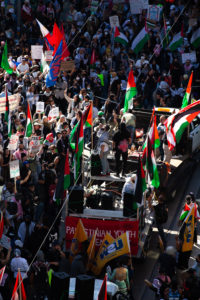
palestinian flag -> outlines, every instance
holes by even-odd
[[[157,127],[156,120],[156,115],[154,115],[152,120],[150,129],[148,133],[148,136],[150,140],[152,147],[154,150],[160,146],[160,141]],[[147,140],[146,140],[144,145],[143,148],[144,149],[146,148]]]
[[[149,39],[149,36],[148,31],[147,33],[145,26],[138,34],[134,39],[132,43],[131,48],[134,52],[136,54],[137,54],[143,49],[145,44],[146,44]]]
[[[119,31],[118,27],[116,25],[115,29],[114,38],[114,42],[119,43],[125,46],[127,46],[129,42],[126,36],[126,35]]]
[[[67,152],[65,160],[64,176],[64,190],[67,190],[69,188],[70,184],[70,174],[69,159],[69,153]]]
[[[134,79],[133,70],[130,70],[128,77],[128,79],[126,91],[125,98],[124,109],[124,113],[128,111],[128,110],[131,106],[133,102],[133,99],[137,94],[136,84]]]
[[[149,137],[147,137],[147,142],[146,159],[146,172],[148,173],[151,183],[151,185],[155,187],[156,188],[158,188],[160,184],[159,176],[158,171],[154,154],[151,143]]]
[[[25,135],[26,137],[30,137],[32,134],[32,119],[30,107],[29,102],[27,102],[27,117],[26,130]]]
[[[12,74],[13,72],[12,67],[11,69],[8,61],[8,54],[7,45],[7,41],[6,41],[3,52],[2,57],[1,63],[1,67],[9,74]]]
[[[178,48],[183,44],[183,25],[181,31],[182,32],[180,32],[175,35],[174,36],[168,47],[170,47],[168,48],[172,51],[174,51]]]
[[[74,151],[75,152],[74,157],[74,176],[75,180],[77,180],[79,175],[81,159],[83,150],[84,143],[83,136],[83,117],[82,115],[81,119],[76,125],[73,129],[70,136],[70,145],[71,147]]]
[[[193,34],[190,41],[194,48],[196,48],[200,47],[200,28],[198,28]]]
[[[183,99],[181,108],[183,108],[187,106],[189,104],[189,100],[191,92],[192,85],[193,75],[193,70],[190,76],[186,91]]]
[[[96,67],[96,58],[95,49],[93,49],[90,61],[90,68],[95,69]]]
[[[2,238],[4,227],[4,223],[3,212],[1,212],[0,223],[0,240]]]
[[[19,270],[16,278],[16,281],[14,287],[11,300],[19,300],[17,299],[23,300],[27,300],[23,282],[22,279],[20,271]]]
[[[143,194],[147,187],[146,186],[145,173],[142,164],[140,156],[139,156],[137,168],[137,179],[135,193],[135,198],[137,203],[142,203]]]
[[[93,120],[92,119],[92,112],[93,106],[90,102],[90,104],[83,113],[83,125],[86,127],[92,127]]]
[[[107,275],[105,275],[103,282],[98,295],[98,300],[107,300]]]
[[[174,114],[168,117],[168,118],[165,122],[167,136],[168,144],[169,149],[172,150],[176,145],[176,143],[179,143],[181,139],[183,133],[185,129],[200,112],[200,100],[199,100],[182,109],[177,113]]]

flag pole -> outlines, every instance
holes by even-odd
[[[91,134],[91,150],[93,150],[93,145],[94,147],[93,142],[93,102],[94,101],[90,100],[92,115],[92,121]]]
[[[21,281],[20,270],[18,267],[18,280],[19,278],[18,282],[19,296],[19,300],[22,300],[22,296],[21,285]]]

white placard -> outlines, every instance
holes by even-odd
[[[0,240],[0,245],[4,248],[8,250],[9,248],[10,250],[11,245],[10,238],[3,234],[1,239]]]
[[[16,110],[18,107],[20,99],[20,95],[19,94],[16,94],[8,96],[9,104],[9,110],[12,111]],[[5,113],[6,109],[6,97],[0,97],[0,113]]]
[[[17,149],[18,142],[19,136],[15,134],[13,135],[11,135],[8,147],[9,150],[14,151]]]
[[[143,9],[148,9],[148,0],[129,0],[130,6],[131,14],[139,14],[141,13]]]
[[[58,116],[59,118],[59,108],[57,107],[53,108],[52,108],[49,113],[48,118],[49,120],[56,119]]]
[[[40,60],[42,59],[43,47],[44,46],[38,45],[31,45],[31,55],[32,59],[36,59]]]
[[[160,16],[160,12],[161,14],[162,7],[161,7],[157,5],[149,5],[148,8],[147,15],[147,19],[152,20],[157,22],[158,20],[159,22]]]
[[[44,112],[44,102],[38,101],[36,104],[36,113],[40,113]]]
[[[29,144],[30,151],[33,153],[38,153],[40,149],[41,146],[40,141],[40,137],[38,136],[32,136],[32,138]]]
[[[20,160],[13,160],[15,161],[11,161],[9,162],[10,170],[10,178],[15,178],[19,176],[20,176],[19,161]]]
[[[47,50],[49,51],[45,51],[45,61],[47,61],[51,62],[53,58],[53,51],[51,50]]]
[[[110,16],[109,19],[111,28],[119,27],[120,26],[119,21],[119,19],[117,15],[113,16]]]
[[[197,60],[196,55],[196,51],[192,51],[191,53],[183,53],[182,56],[182,63],[184,63],[188,60],[191,60],[192,63],[196,63]]]

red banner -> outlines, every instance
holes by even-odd
[[[96,246],[98,249],[100,245],[103,240],[106,233],[107,232],[115,239],[125,232],[128,232],[131,250],[131,255],[136,255],[138,250],[138,234],[139,222],[137,221],[121,221],[109,220],[95,219],[81,218],[83,224],[86,232],[87,232],[89,238],[94,234],[96,229],[98,229],[96,239]],[[70,248],[71,242],[74,235],[75,231],[79,218],[77,217],[72,217],[68,216],[67,218],[66,216],[66,243],[67,249]]]

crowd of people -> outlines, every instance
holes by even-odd
[[[102,166],[102,176],[109,176],[111,171],[107,157],[113,149],[115,156],[115,168],[116,176],[126,176],[128,152],[134,142],[137,121],[132,109],[150,109],[154,106],[180,108],[190,75],[193,70],[193,78],[192,99],[199,99],[200,48],[194,48],[190,41],[193,33],[199,26],[200,4],[198,0],[190,1],[153,1],[155,5],[162,4],[163,13],[152,29],[148,29],[149,39],[144,48],[136,55],[131,48],[132,41],[146,24],[146,10],[142,10],[140,14],[132,14],[128,1],[100,1],[92,12],[92,1],[61,0],[39,1],[23,0],[20,15],[19,8],[11,1],[1,1],[0,42],[0,60],[1,62],[6,41],[8,50],[8,60],[13,71],[8,73],[1,67],[0,72],[0,96],[5,97],[5,87],[9,95],[19,93],[20,101],[16,110],[11,112],[11,123],[12,133],[19,137],[15,151],[9,150],[9,138],[8,125],[3,114],[1,115],[0,132],[0,180],[2,188],[0,204],[4,219],[4,234],[10,238],[11,243],[7,250],[1,246],[0,259],[0,267],[7,266],[0,288],[2,299],[10,299],[18,270],[20,269],[28,299],[51,299],[48,273],[49,269],[65,272],[74,276],[87,272],[86,268],[87,258],[85,254],[78,255],[70,265],[69,254],[65,248],[65,242],[59,235],[60,218],[53,224],[61,205],[56,203],[54,196],[59,177],[63,171],[65,155],[70,151],[70,166],[72,172],[74,151],[70,148],[69,138],[74,126],[78,123],[87,107],[92,103],[93,113],[93,133],[90,128],[84,128],[84,144],[98,150]],[[41,71],[41,61],[31,59],[31,45],[44,45],[44,50],[47,48],[36,20],[37,19],[52,33],[54,22],[63,27],[70,57],[74,62],[73,70],[61,71],[53,87],[47,87],[45,79],[46,73]],[[127,272],[122,261],[118,261],[118,266],[110,277],[118,285],[122,292],[132,289],[134,298],[134,288],[132,287],[133,273],[131,269]],[[184,38],[183,44],[174,52],[164,46],[160,32],[164,25],[164,16],[166,21],[169,41],[183,28]],[[137,90],[137,94],[133,100],[133,106],[124,115],[123,110],[129,70],[133,70]],[[194,270],[187,271],[187,278],[184,283],[185,299],[197,299],[189,291],[194,291],[193,284],[199,280],[199,256]],[[128,40],[128,45],[123,45],[114,41],[114,29],[110,27],[109,16],[118,15],[120,25],[119,30],[125,34]],[[165,149],[161,145],[160,150],[161,160],[169,161],[167,144],[164,139],[164,118],[160,120],[160,136]],[[172,282],[173,274],[164,273],[161,267],[159,285],[164,275],[171,284],[170,293],[176,292],[177,300],[184,294],[177,291],[177,285]],[[10,176],[9,162],[19,159],[20,175],[14,181]],[[29,104],[33,119],[33,128],[31,137],[26,137],[27,111],[27,104]],[[181,54],[195,51],[197,57],[194,61],[187,59],[183,64]],[[48,113],[55,107],[59,107],[59,117],[51,119]],[[38,138],[40,145],[37,152],[32,151],[32,139]],[[44,102],[44,113],[40,114],[36,112],[37,102]],[[175,259],[169,248],[164,255],[171,255],[170,259],[175,267]],[[173,299],[165,295],[165,289],[158,294],[164,299]],[[96,54],[93,66],[91,62],[92,53]],[[120,166],[121,155],[123,160],[122,170]],[[196,21],[191,24],[191,19]],[[65,200],[63,195],[61,202]]]

